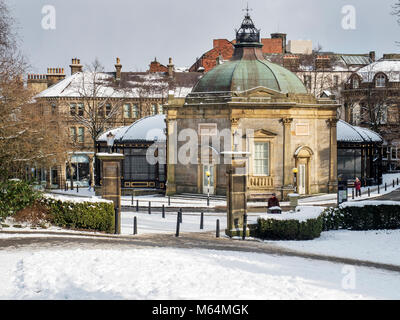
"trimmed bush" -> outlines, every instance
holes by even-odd
[[[337,208],[330,208],[324,211],[322,215],[323,225],[323,231],[342,229],[357,230],[370,230],[393,229],[400,229],[400,205],[366,205],[364,206],[348,206]]]
[[[101,231],[109,233],[113,233],[115,229],[114,207],[112,203],[104,202],[83,202],[77,203],[68,201],[64,201],[45,198],[47,199],[42,199],[42,204],[49,208],[52,216],[52,219],[55,225],[65,228],[76,229],[83,229]]]
[[[13,215],[20,210],[32,205],[33,203],[41,197],[41,193],[35,190],[26,182],[18,180],[8,180],[0,182],[0,218],[5,218]]]
[[[257,237],[262,239],[269,240],[311,240],[319,237],[322,231],[322,219],[323,218],[319,217],[314,219],[307,219],[306,221],[292,220],[287,220],[265,219],[259,218],[258,221]]]

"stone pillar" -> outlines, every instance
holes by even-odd
[[[280,120],[282,121],[284,127],[283,138],[283,182],[281,198],[286,200],[288,194],[294,191],[292,171],[293,167],[292,160],[293,156],[291,152],[291,125],[294,119],[290,118],[285,118]]]
[[[112,200],[114,203],[114,209],[117,209],[118,215],[117,219],[118,223],[115,227],[116,234],[120,234],[121,230],[121,163],[125,155],[116,153],[110,154],[103,153],[99,153],[95,156],[102,161],[102,185],[101,190],[102,198],[108,200]]]
[[[177,123],[175,119],[167,121],[167,133],[168,137],[167,141],[167,176],[166,195],[171,195],[176,194],[175,169],[177,162],[177,148],[178,150],[177,141]]]
[[[329,173],[328,192],[331,193],[337,193],[338,188],[337,173],[337,125],[338,119],[328,119],[327,124],[330,130],[330,146]]]
[[[231,165],[228,165],[227,174],[228,178],[227,189],[227,225],[226,234],[231,237],[243,235],[243,219],[245,214],[247,214],[247,183],[246,160],[248,155],[244,152],[242,154],[246,156],[240,158],[235,155]],[[249,229],[246,229],[246,236],[249,236]]]

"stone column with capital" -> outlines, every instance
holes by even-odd
[[[293,180],[292,172],[293,166],[292,162],[293,156],[291,152],[291,125],[293,121],[293,118],[282,118],[281,121],[283,125],[283,154],[283,180],[282,193],[281,195],[282,199],[286,199],[288,194],[294,191]]]
[[[329,119],[326,121],[328,126],[330,130],[330,150],[329,169],[329,173],[328,192],[331,193],[336,193],[338,189],[337,170],[337,125],[338,119],[334,118],[336,119]]]
[[[116,234],[121,234],[121,163],[124,158],[123,154],[114,153],[110,154],[104,153],[99,153],[95,155],[98,159],[102,161],[102,169],[101,182],[102,180],[101,190],[102,198],[108,200],[112,200],[114,204],[114,208],[117,215],[115,221],[116,222],[115,229]]]

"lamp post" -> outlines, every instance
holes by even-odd
[[[107,139],[108,152],[110,155],[112,152],[112,148],[114,144],[115,135],[111,132],[109,132],[106,137]]]
[[[210,200],[210,175],[211,175],[210,171],[207,171],[206,174],[208,181],[208,191],[207,202],[207,206],[209,206]]]
[[[297,176],[298,170],[297,168],[293,168],[292,173],[293,171],[294,177],[294,192],[297,193]]]

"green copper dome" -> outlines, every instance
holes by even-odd
[[[280,66],[263,59],[255,59],[253,60],[241,59],[239,60],[232,60],[219,65],[204,75],[195,86],[192,92],[219,92],[244,91],[261,86],[278,91],[282,93],[307,93],[305,86],[295,74],[288,70]]]
[[[243,91],[262,86],[283,93],[304,94],[308,92],[301,80],[292,72],[276,64],[270,62],[264,58],[262,51],[262,45],[259,38],[260,30],[256,29],[253,22],[247,12],[240,29],[236,33],[236,41],[234,55],[228,62],[218,65],[203,76],[196,85],[192,91],[193,93],[208,92],[222,92]]]

